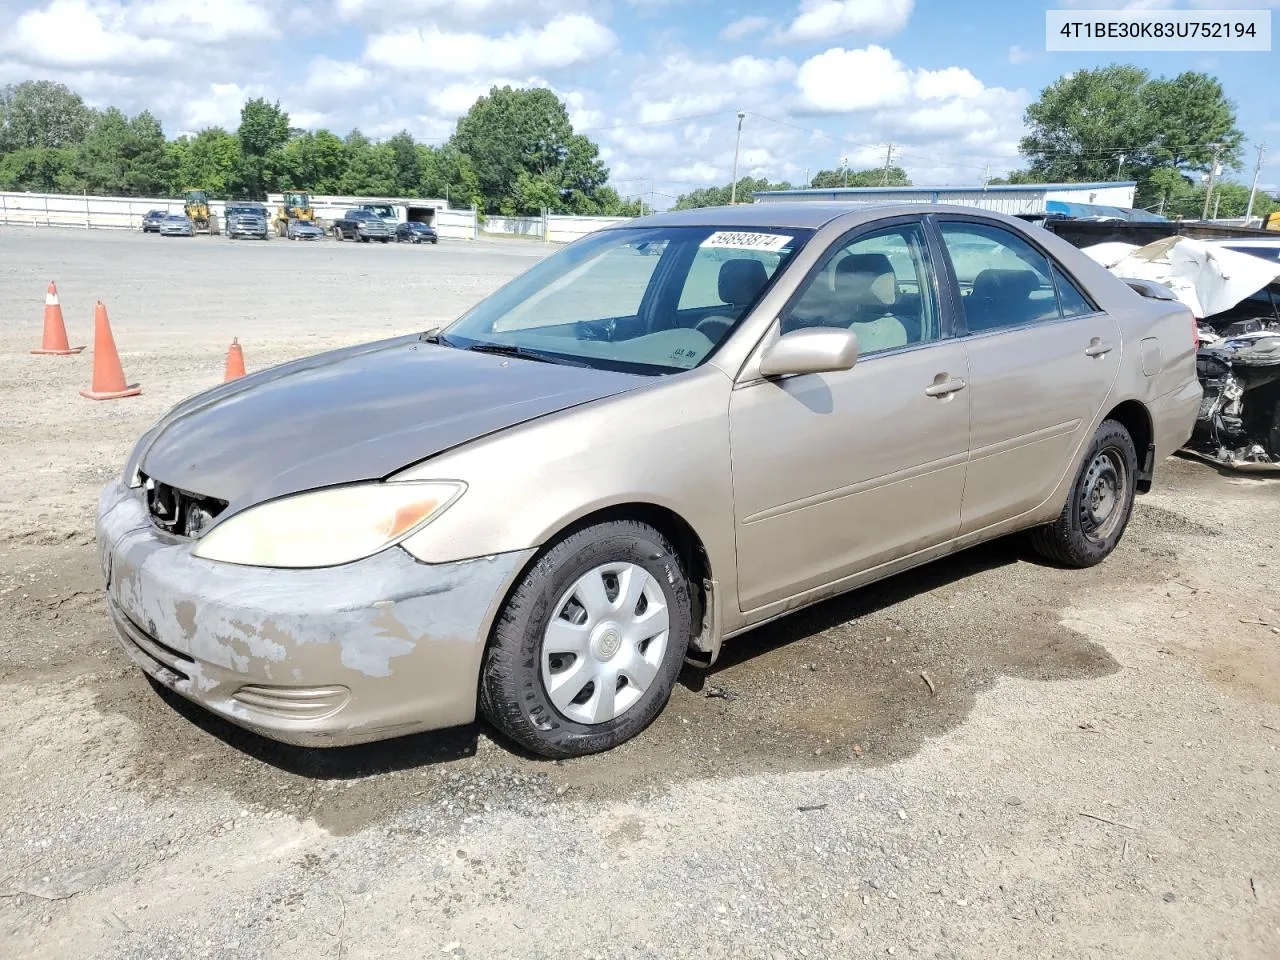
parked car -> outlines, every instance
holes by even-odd
[[[181,236],[194,237],[194,222],[184,214],[167,214],[161,222],[158,231],[161,236]]]
[[[161,224],[167,215],[166,210],[156,209],[147,212],[143,217],[141,226],[143,234],[153,232],[159,233]]]
[[[229,239],[234,239],[246,237],[267,240],[269,235],[268,215],[265,207],[254,204],[227,204],[225,208],[226,232]]]
[[[363,242],[368,242],[375,239],[387,244],[394,235],[391,227],[375,214],[367,210],[353,209],[345,212],[342,217],[334,221],[331,229],[336,240],[357,239]]]
[[[438,236],[434,228],[428,224],[416,222],[403,222],[396,227],[395,236],[397,242],[424,243],[438,244]]]
[[[285,234],[291,240],[319,240],[325,236],[325,231],[313,222],[296,219],[290,219]]]
[[[97,526],[110,612],[127,653],[154,679],[230,721],[293,744],[341,745],[466,723],[479,711],[510,739],[536,753],[559,758],[608,749],[641,732],[663,709],[684,662],[714,663],[723,641],[792,611],[995,537],[1028,530],[1036,550],[1065,567],[1088,567],[1105,559],[1122,539],[1136,496],[1190,434],[1201,396],[1195,370],[1195,324],[1182,304],[1143,297],[1062,239],[1011,218],[952,206],[860,207],[781,202],[661,214],[589,235],[537,264],[446,327],[324,353],[236,379],[180,403],[143,436],[99,503]]]

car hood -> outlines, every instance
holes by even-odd
[[[131,478],[136,470],[181,490],[229,502],[225,516],[272,498],[330,485],[384,478],[405,467],[482,436],[573,406],[627,391],[647,381],[641,376],[475,353],[424,342],[416,335],[322,353],[241,378],[192,397],[175,407],[142,438],[131,457],[126,476]]]

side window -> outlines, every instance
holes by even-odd
[[[1084,316],[1097,312],[1093,305],[1082,295],[1077,287],[1054,264],[1052,271],[1057,289],[1061,313],[1064,318]]]
[[[858,238],[840,249],[809,281],[807,287],[782,320],[783,332],[818,326],[846,327],[857,333],[862,356],[941,338],[939,315],[923,229],[919,223],[908,223]]]
[[[939,226],[959,284],[967,327],[971,334],[1057,319],[1060,315],[1055,287],[1047,259],[1028,243],[1009,230],[984,224],[942,221]]]

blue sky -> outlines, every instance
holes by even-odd
[[[808,169],[882,165],[888,146],[916,183],[974,183],[1017,167],[1023,109],[1045,85],[1066,71],[1118,61],[1135,63],[1161,75],[1199,68],[1219,76],[1239,108],[1239,124],[1250,141],[1243,181],[1251,177],[1254,143],[1272,142],[1262,185],[1280,188],[1280,117],[1274,83],[1280,72],[1277,53],[1080,54],[1044,52],[1044,9],[1054,7],[1124,6],[1124,2],[987,0],[395,0],[0,0],[0,83],[47,77],[67,83],[95,104],[156,111],[171,135],[217,124],[235,128],[240,104],[251,95],[279,99],[298,126],[360,129],[378,139],[406,127],[420,139],[442,141],[475,98],[495,83],[549,86],[568,102],[575,125],[597,141],[622,194],[649,193],[659,207],[693,187],[729,180],[737,109],[745,112],[739,173],[800,182]],[[1136,0],[1128,7],[1280,7],[1280,0]]]

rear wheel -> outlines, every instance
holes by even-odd
[[[1106,420],[1099,428],[1086,454],[1082,467],[1061,514],[1053,523],[1032,532],[1032,546],[1045,558],[1068,567],[1082,568],[1096,565],[1113,552],[1127,527],[1134,504],[1138,466],[1136,450],[1132,438],[1124,426],[1114,420]]]
[[[631,521],[615,521],[586,528],[569,536],[546,552],[523,577],[500,612],[482,670],[479,696],[481,712],[503,733],[533,753],[556,758],[579,756],[613,748],[645,730],[666,705],[681,669],[692,630],[691,587],[672,546],[654,527]]]

